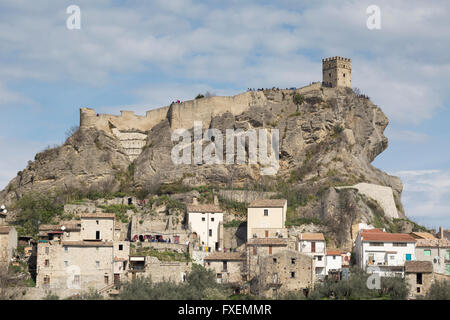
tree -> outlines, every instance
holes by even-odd
[[[432,300],[450,300],[450,281],[444,280],[440,281],[435,281],[431,286],[427,294],[426,295],[425,299]]]
[[[198,94],[195,98],[196,99],[200,99],[206,97],[202,94]]]
[[[298,107],[302,104],[304,103],[305,99],[303,95],[301,94],[295,94],[293,97],[293,101],[295,105],[296,103],[297,109],[298,112]]]

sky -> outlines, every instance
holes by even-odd
[[[441,226],[450,229],[450,63],[450,1],[440,1],[301,1],[297,0],[261,1],[230,0],[224,1],[157,0],[153,1],[76,0],[0,0],[0,110],[1,114],[0,139],[0,188],[4,187],[41,149],[63,143],[69,128],[79,124],[79,107],[90,107],[101,113],[119,114],[119,110],[133,110],[138,114],[144,114],[146,110],[168,105],[172,100],[191,100],[199,93],[210,92],[217,95],[235,95],[250,88],[269,87],[300,87],[321,79],[321,58],[333,56],[344,56],[352,59],[352,83],[382,109],[391,122],[385,132],[389,140],[389,148],[376,158],[372,165],[386,172],[401,177],[404,188],[402,199],[408,218],[430,228]],[[71,14],[66,11],[71,4],[80,7],[80,29],[68,29],[66,22]],[[380,29],[369,29],[366,24],[372,13],[366,11],[371,4],[380,8]]]

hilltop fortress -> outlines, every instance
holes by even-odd
[[[250,91],[230,97],[226,96],[216,96],[191,100],[147,111],[145,116],[136,115],[131,111],[121,111],[121,115],[99,114],[92,108],[80,108],[80,128],[87,128],[92,127],[115,135],[120,141],[131,161],[138,157],[146,143],[147,132],[164,119],[168,119],[172,130],[180,128],[191,128],[194,121],[200,121],[204,124],[209,124],[213,116],[229,112],[233,115],[238,115],[246,111],[253,106],[259,106],[267,103],[267,97],[263,91]],[[322,83],[318,82],[295,90],[295,93],[303,93],[323,87],[351,87],[351,59],[339,57],[333,57],[322,60],[323,77]]]

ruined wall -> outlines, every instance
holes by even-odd
[[[242,277],[242,273],[244,266],[244,260],[234,261],[229,261],[231,260],[226,261],[227,268],[228,269],[224,270],[224,261],[220,260],[220,261],[210,260],[205,262],[205,268],[209,269],[214,271],[218,283],[241,283],[243,279]]]

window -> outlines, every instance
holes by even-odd
[[[227,272],[227,261],[223,261],[223,271],[226,272]]]
[[[49,283],[50,285],[50,277],[47,275],[45,275],[43,281],[44,279],[44,284],[48,285]]]
[[[74,275],[74,279],[73,282],[75,285],[79,285],[80,283],[80,275]]]
[[[450,260],[450,250],[447,250],[446,253],[446,260]]]
[[[395,242],[394,241],[393,246],[398,247],[406,247],[407,245],[407,243],[403,243]]]
[[[333,260],[336,260],[336,256],[333,256]]]
[[[212,222],[214,222],[214,218],[212,216],[211,221]]]
[[[70,232],[66,232],[66,237],[69,238],[70,236]]]
[[[295,278],[295,272],[291,272],[290,275],[291,273],[291,278]]]
[[[411,261],[412,259],[412,255],[410,254],[406,254],[405,257],[406,262],[407,261]]]
[[[269,246],[269,254],[272,254],[272,246]]]
[[[268,209],[264,209],[264,216],[268,216]]]
[[[121,244],[119,244],[119,251],[122,251],[123,249],[123,245]]]
[[[384,246],[384,243],[380,242],[369,242],[369,246]]]
[[[45,253],[48,254],[49,254],[49,247],[46,247],[45,249]]]
[[[291,258],[291,264],[294,265],[296,261],[296,259],[295,258]]]
[[[66,252],[68,252],[68,247],[66,245],[64,248],[65,253]]]
[[[416,276],[416,283],[418,284],[422,284],[422,273],[417,273]]]
[[[395,259],[395,255],[390,255],[390,259],[393,260]]]
[[[96,240],[100,240],[100,231],[96,231]]]
[[[45,261],[45,267],[49,267],[49,261],[47,258]]]
[[[110,276],[106,275],[104,277],[104,284],[108,285],[109,283],[109,277]]]
[[[345,73],[343,73],[343,77],[345,77]]]
[[[100,267],[100,262],[98,261],[96,261],[96,267]]]
[[[447,264],[446,267],[446,275],[450,275],[450,264]]]
[[[205,221],[205,217],[202,217],[202,221],[204,222]]]
[[[431,250],[424,250],[424,256],[431,256]]]
[[[417,293],[420,293],[421,292],[421,288],[419,287],[417,287],[416,291],[417,289]]]
[[[316,256],[317,260],[318,261],[322,261],[322,256]]]
[[[96,220],[96,224],[98,225],[99,224],[99,220]]]
[[[209,229],[209,235],[211,238],[212,234],[212,229]]]
[[[68,267],[68,261],[64,261],[64,266],[67,267]]]
[[[273,263],[276,264],[277,262],[277,258],[273,258]]]

